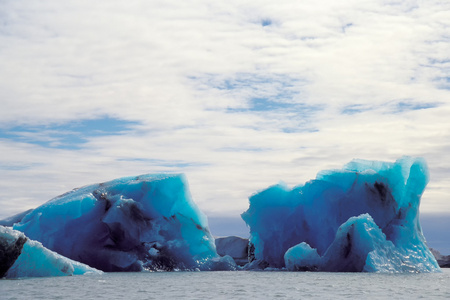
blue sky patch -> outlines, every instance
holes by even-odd
[[[305,80],[284,74],[272,74],[238,73],[231,77],[224,77],[217,74],[204,74],[188,77],[194,84],[196,89],[203,91],[217,90],[227,94],[234,98],[241,99],[246,105],[235,107],[230,107],[226,110],[231,113],[252,111],[259,112],[269,111],[283,109],[291,109],[295,107],[303,96],[303,88],[306,84]]]
[[[248,111],[257,112],[266,112],[278,110],[282,110],[295,109],[300,104],[275,101],[267,98],[253,98],[248,101],[248,107],[244,108],[228,108],[227,112],[250,112]]]
[[[273,23],[272,22],[270,19],[266,18],[267,19],[262,19],[261,21],[261,25],[264,27],[269,26]]]
[[[12,127],[5,129],[0,129],[0,138],[12,140],[18,142],[23,142],[38,145],[43,147],[63,149],[78,149],[92,137],[119,135],[123,134],[132,129],[132,127],[139,124],[138,122],[129,121],[106,117],[96,119],[88,119],[59,124],[39,125],[23,125]]]
[[[285,128],[282,132],[298,132],[298,130],[303,131],[304,129],[302,124],[310,123],[307,121],[314,117],[315,113],[324,109],[324,107],[320,105],[313,105],[302,103],[298,103],[280,102],[265,98],[255,98],[249,100],[249,107],[244,109],[229,109],[229,111],[234,112],[244,112],[267,113],[276,113],[280,112],[284,114],[286,118],[290,118],[295,120],[299,127],[297,130],[289,129]]]
[[[396,102],[392,102],[386,103],[389,105],[390,109],[389,113],[393,113],[396,114],[416,110],[420,110],[434,108],[440,105],[437,103],[433,103],[429,102],[419,103],[406,99],[401,101]],[[351,104],[353,105],[348,105],[344,107],[340,112],[344,115],[353,115],[357,114],[376,109],[376,107],[372,107],[367,105],[359,104]]]
[[[405,101],[401,101],[395,104],[395,112],[398,113],[415,110],[420,110],[434,108],[438,106],[438,104],[436,103],[417,103]]]
[[[183,168],[192,167],[207,166],[210,164],[193,162],[188,162],[180,160],[164,160],[160,159],[142,158],[122,158],[117,161],[137,162],[143,163],[147,163],[153,165],[162,167],[177,168]]]
[[[21,171],[28,170],[34,167],[39,166],[42,164],[36,163],[31,164],[19,163],[15,163],[5,162],[1,163],[0,161],[0,170],[7,171]]]
[[[441,89],[450,90],[450,77],[440,77],[435,80],[438,84],[438,88]]]
[[[317,130],[311,127],[316,113],[324,109],[323,105],[310,104],[303,102],[308,98],[304,89],[307,83],[306,80],[300,78],[289,74],[269,73],[259,72],[261,73],[237,73],[232,76],[225,77],[219,74],[201,74],[194,76],[188,77],[195,89],[203,92],[210,93],[213,89],[228,97],[241,100],[238,105],[225,107],[225,112],[233,114],[257,114],[268,120],[276,120],[280,118],[284,118],[286,122],[277,122],[279,131],[286,133],[301,132],[307,131],[309,132]]]
[[[359,104],[355,104],[351,105],[348,105],[343,108],[341,112],[342,114],[347,115],[352,115],[360,113],[367,111],[372,110],[372,108]]]
[[[220,152],[263,152],[270,151],[273,149],[269,148],[250,147],[223,147],[221,148],[215,149]]]
[[[252,98],[254,99],[250,99],[250,110],[255,111],[271,111],[275,110],[284,109],[297,108],[295,107],[299,105],[295,103],[280,102],[271,100],[267,98]]]
[[[319,129],[315,128],[309,128],[304,126],[301,126],[297,127],[286,127],[281,129],[282,132],[287,133],[291,133],[308,132],[310,133],[319,132]]]

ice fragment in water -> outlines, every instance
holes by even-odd
[[[11,278],[36,277],[77,275],[88,274],[101,274],[102,272],[81,263],[71,260],[45,248],[41,243],[26,238],[24,234],[6,227],[0,226],[0,277]]]

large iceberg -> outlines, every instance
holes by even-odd
[[[312,180],[301,186],[290,189],[284,184],[275,185],[250,197],[250,208],[241,216],[250,228],[251,266],[279,268],[285,267],[289,270],[306,270],[355,272],[432,272],[440,270],[434,257],[426,245],[419,222],[419,209],[420,199],[429,179],[428,171],[425,161],[419,158],[403,157],[394,163],[360,160],[354,160],[346,165],[342,170],[322,171]]]
[[[102,272],[81,263],[71,260],[60,255],[43,247],[41,243],[29,239],[22,233],[0,225],[0,278],[46,277],[47,276],[60,276],[90,274],[101,274]]]
[[[104,271],[179,270],[228,270],[237,268],[230,256],[222,258],[217,254],[213,238],[209,230],[206,216],[200,211],[191,198],[184,175],[171,175],[159,174],[122,178],[108,182],[79,188],[55,198],[35,209],[14,225],[14,229],[21,231],[31,239],[39,241],[46,247],[64,256]]]

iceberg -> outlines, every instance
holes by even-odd
[[[263,268],[285,268],[289,270],[359,272],[435,272],[440,270],[435,258],[428,248],[419,223],[419,208],[421,196],[429,180],[428,169],[424,159],[404,157],[394,163],[362,160],[353,160],[341,169],[319,172],[315,179],[291,189],[282,183],[270,187],[248,198],[251,206],[241,216],[250,228],[250,267],[255,266]]]
[[[441,268],[450,268],[450,255],[442,255],[438,250],[431,248],[430,249],[430,250],[436,259],[438,263]]]
[[[27,210],[17,214],[4,219],[0,220],[0,226],[12,227],[14,224],[19,222],[29,213],[34,209],[30,209],[28,210]]]
[[[102,272],[86,265],[69,259],[58,254],[43,247],[41,243],[29,239],[22,233],[0,225],[0,278],[13,278],[36,277],[61,276],[91,274],[102,274]]]
[[[225,237],[219,237],[215,238],[215,242],[217,253],[221,256],[228,255],[233,258],[237,265],[242,266],[248,263],[248,239],[243,238],[236,236],[229,236]]]
[[[14,224],[13,228],[22,232],[31,239],[39,241],[46,247],[62,255],[103,271],[182,270],[232,270],[237,267],[231,257],[221,257],[217,254],[213,238],[209,230],[206,216],[200,211],[191,198],[184,175],[174,174],[153,174],[122,178],[103,183],[91,185],[76,189],[51,200],[30,212],[18,223]]]

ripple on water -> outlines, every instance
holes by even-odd
[[[14,280],[0,280],[1,299],[116,299],[120,298],[133,299],[156,299],[167,298],[198,299],[206,298],[227,299],[231,297],[235,299],[248,299],[249,297],[261,299],[284,299],[313,298],[338,299],[359,298],[384,299],[388,298],[403,299],[410,299],[412,293],[415,298],[450,298],[450,269],[444,269],[442,273],[430,274],[380,274],[324,273],[276,272],[181,272],[159,273],[110,273],[102,275],[94,275]]]

